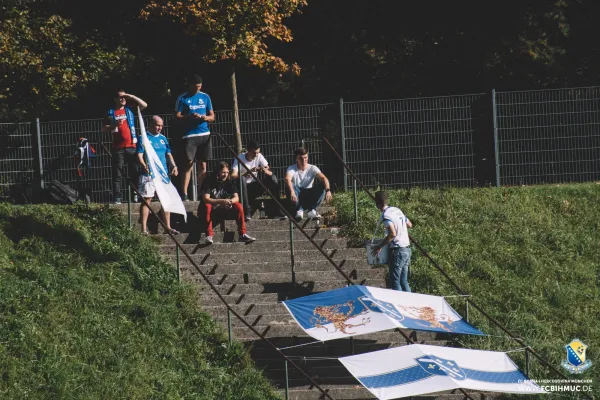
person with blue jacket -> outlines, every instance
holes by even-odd
[[[113,200],[116,205],[122,202],[121,184],[122,178],[122,169],[126,163],[130,176],[133,182],[137,182],[136,157],[136,145],[137,141],[135,127],[135,117],[133,112],[130,108],[126,106],[128,100],[143,109],[147,108],[147,103],[135,96],[127,93],[120,89],[115,92],[114,100],[115,106],[109,109],[107,115],[103,129],[103,131],[112,133],[112,156]]]

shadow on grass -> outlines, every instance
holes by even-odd
[[[119,258],[115,255],[106,255],[102,254],[90,246],[86,239],[80,232],[63,227],[57,227],[42,223],[30,216],[21,216],[13,218],[6,219],[5,233],[8,238],[15,243],[17,243],[26,238],[37,237],[41,238],[50,243],[59,245],[76,253],[80,253],[90,260],[96,262],[117,261]]]

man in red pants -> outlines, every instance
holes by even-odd
[[[201,189],[203,203],[199,205],[198,215],[200,219],[206,221],[207,227],[205,243],[212,244],[214,233],[212,223],[213,219],[236,219],[239,233],[239,242],[253,243],[256,239],[247,235],[243,209],[243,207],[239,200],[238,190],[230,178],[229,171],[229,166],[227,162],[222,161],[218,163],[214,176],[204,180]]]

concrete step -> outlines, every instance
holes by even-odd
[[[260,252],[269,252],[274,249],[281,251],[289,251],[290,247],[290,240],[272,241],[264,241],[258,240],[252,243],[245,244],[237,241],[232,243],[221,243],[205,244],[202,238],[200,243],[190,244],[180,244],[190,254],[207,251],[219,253],[225,253],[249,251]],[[345,239],[325,239],[315,242],[320,248],[329,250],[338,249],[344,249],[348,248],[348,241]],[[294,242],[294,250],[312,250],[317,248],[311,242],[305,240]],[[176,250],[176,246],[170,243],[168,244],[161,244],[157,247],[162,254],[173,254]]]
[[[284,229],[260,230],[253,232],[252,236],[257,238],[260,241],[276,241],[289,240],[289,228]],[[307,230],[311,238],[318,242],[327,239],[331,239],[338,238],[340,230],[337,228],[315,228]],[[198,232],[188,233],[184,232],[174,237],[179,243],[192,244],[198,243],[200,239],[204,239],[206,234]],[[216,232],[212,239],[217,243],[224,243],[237,242],[239,237],[237,232],[234,231],[230,232]],[[160,243],[168,244],[172,242],[169,235],[161,233],[151,236]],[[294,229],[294,242],[307,241],[309,240],[296,229]]]
[[[220,273],[217,266],[216,272],[207,276],[210,282],[216,285],[223,286],[227,285],[260,284],[270,291],[304,290],[311,285],[316,291],[319,285],[323,287],[324,282],[330,283],[337,282],[343,283],[342,287],[345,286],[346,282],[340,273],[332,267],[327,271],[306,271],[296,268],[296,288],[291,286],[292,275],[290,270],[282,272],[271,272],[257,273],[253,272],[243,273]],[[384,280],[386,273],[386,269],[376,269],[367,268],[363,269],[345,270],[348,275],[359,283],[366,285],[380,287],[380,284],[385,284]],[[182,271],[182,276],[189,282],[201,285],[206,285],[204,279],[193,269]],[[243,271],[243,266],[238,268]]]
[[[193,213],[188,213],[186,222],[182,216],[175,214],[171,214],[171,226],[181,232],[200,232],[205,233],[205,227],[203,227],[197,216]],[[261,219],[254,218],[246,223],[248,231],[279,229],[277,230],[289,229],[290,222],[288,220],[274,219],[273,218]],[[318,227],[325,227],[330,218],[325,217],[319,221],[304,219],[299,223],[302,229],[314,229]],[[223,224],[217,223],[213,225],[215,233],[220,231],[237,232],[237,225],[235,220],[225,220]],[[162,227],[159,228],[159,223],[152,215],[148,220],[148,228],[151,233],[163,233]],[[132,215],[132,222],[133,229],[140,230],[141,226],[138,215]]]
[[[241,264],[237,263],[222,263],[206,262],[199,266],[203,272],[210,274],[229,274],[281,272],[289,274],[291,271],[291,262],[289,258],[288,260],[265,262],[257,262]],[[314,260],[310,261],[298,260],[293,261],[296,272],[321,272],[325,273],[329,271],[337,272],[331,263],[323,257],[323,260]],[[369,266],[364,258],[358,259],[345,259],[337,262],[338,266],[350,274],[355,270],[363,269],[374,270],[385,270],[385,268],[376,268]],[[197,274],[196,269],[182,253],[179,261],[182,274],[186,274],[186,271],[191,271],[190,273]],[[176,260],[176,256],[169,256],[166,259],[175,265]]]
[[[258,302],[251,304],[231,304],[232,309],[241,316],[248,317],[247,320],[258,317],[259,316],[272,314],[282,314],[287,313],[287,310],[282,303],[274,303],[270,302],[266,303],[259,303]],[[212,315],[222,315],[226,316],[227,309],[221,302],[220,304],[202,305],[202,309],[206,312]]]
[[[309,295],[313,293],[323,292],[340,288],[347,286],[345,282],[336,277],[336,279],[331,281],[306,281],[302,282],[298,281],[295,285],[290,282],[276,283],[226,283],[215,285],[216,289],[222,294],[228,295],[241,294],[280,293],[304,293],[304,295]],[[385,279],[376,279],[370,278],[360,282],[370,286],[379,287],[385,287]],[[213,290],[204,281],[201,277],[192,281],[197,289],[203,290],[206,292]]]
[[[200,201],[188,201],[183,203],[186,211],[191,212],[196,212],[200,204]],[[265,208],[271,207],[270,200],[257,200],[255,203],[251,204],[253,211],[252,215],[257,215],[258,217],[258,212],[257,208],[259,207],[261,201],[265,203]],[[126,202],[119,205],[113,204],[107,205],[111,208],[117,209],[126,215],[127,214],[128,206]],[[331,213],[335,211],[334,207],[325,205],[321,205],[317,210],[321,214]],[[158,212],[160,210],[161,206],[159,201],[152,201],[150,206],[154,212]],[[140,203],[131,203],[131,207],[132,213],[139,213]]]
[[[206,248],[200,248],[196,251],[189,253],[191,258],[199,265],[208,264],[248,264],[266,262],[290,262],[290,251],[272,249],[267,252],[257,247],[256,248],[252,244],[237,244],[233,251],[229,252],[219,252],[213,251],[210,247]],[[342,249],[325,250],[325,253],[335,261],[340,261],[344,259],[362,259],[366,261],[366,250],[362,248],[348,248]],[[309,250],[295,250],[294,255],[296,260],[309,261],[321,261],[326,259],[320,251],[315,249]],[[174,262],[176,258],[175,254],[165,254],[164,259],[170,262]],[[181,260],[185,257],[182,253]]]
[[[322,387],[333,399],[340,400],[375,400],[376,398],[366,389],[360,385],[328,384],[323,383]],[[289,396],[289,400],[321,400],[325,399],[324,395],[317,389],[306,384],[307,380],[304,379],[305,384],[302,384],[301,380],[290,382]],[[418,396],[411,396],[409,400],[465,400],[466,398],[459,390],[454,391],[450,391]],[[503,396],[495,393],[466,391],[472,398],[478,400],[500,399]],[[284,388],[278,384],[280,396],[284,397]],[[321,382],[315,382],[321,386]]]

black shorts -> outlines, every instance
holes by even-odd
[[[187,161],[191,161],[195,160],[199,162],[205,162],[212,159],[212,148],[210,134],[205,136],[201,136],[193,137],[186,139],[182,139],[182,145],[183,153]]]

